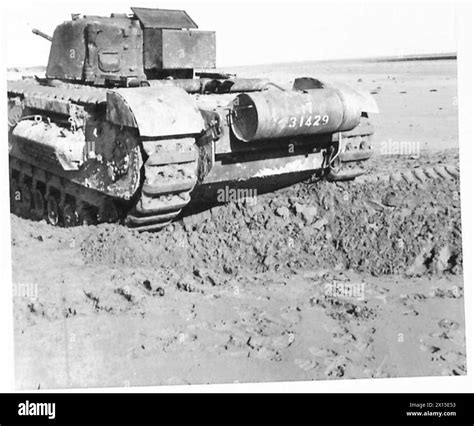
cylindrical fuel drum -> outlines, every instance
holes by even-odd
[[[342,89],[328,88],[309,90],[305,92],[297,91],[271,91],[239,94],[233,102],[231,126],[236,138],[247,143],[256,140],[340,132],[350,130],[357,126],[360,120],[361,112],[360,102],[356,92],[346,88]]]

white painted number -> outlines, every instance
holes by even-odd
[[[312,127],[312,126],[316,127],[322,125],[327,125],[329,121],[329,115],[313,115],[315,116],[309,115],[311,116],[290,117],[288,125],[289,128],[301,127],[305,126],[306,127]]]

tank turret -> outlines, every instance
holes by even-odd
[[[99,86],[140,86],[145,80],[171,78],[193,78],[195,69],[215,69],[215,33],[211,31],[199,31],[196,24],[185,11],[175,10],[132,8],[133,14],[113,14],[109,17],[73,15],[71,20],[58,25],[52,38],[37,30],[33,32],[48,39],[52,42],[46,73],[46,78],[72,82],[81,82]]]

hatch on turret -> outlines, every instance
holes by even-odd
[[[181,10],[156,9],[132,7],[131,9],[139,20],[144,28],[176,29],[198,29],[197,25],[185,11]]]

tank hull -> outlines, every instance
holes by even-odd
[[[337,145],[342,152],[342,140],[357,141],[358,145],[370,138],[373,129],[358,125],[348,132],[297,133],[283,134],[276,132],[254,137],[250,144],[237,137],[232,121],[235,116],[236,95],[231,87],[259,91],[251,92],[254,96],[261,95],[266,83],[252,79],[225,85],[227,93],[194,93],[196,82],[155,84],[150,87],[110,89],[56,82],[21,81],[8,83],[9,107],[10,176],[13,199],[13,210],[19,214],[35,210],[35,218],[45,218],[52,224],[71,225],[104,221],[118,221],[138,230],[159,230],[180,215],[183,208],[206,198],[211,204],[218,202],[216,190],[250,186],[256,194],[291,184],[315,173],[323,175],[328,166],[328,148]],[[366,160],[370,153],[358,149],[357,161]],[[41,202],[35,203],[33,193],[43,198],[45,207],[41,212]],[[223,83],[211,86],[217,92],[222,91]],[[224,196],[224,202],[233,201],[230,196]],[[278,95],[271,95],[276,103]]]

